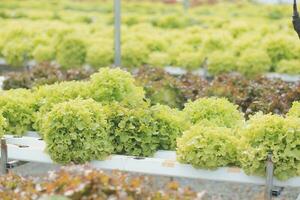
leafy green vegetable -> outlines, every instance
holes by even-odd
[[[151,66],[158,67],[163,67],[167,66],[171,64],[171,60],[169,55],[167,53],[155,51],[150,54],[149,55],[147,63],[148,64]]]
[[[92,66],[92,67],[98,69],[96,68],[105,67],[111,65],[113,62],[113,50],[112,45],[108,44],[107,44],[104,42],[99,44],[97,43],[89,46],[89,47],[87,51],[87,55],[86,62]]]
[[[280,73],[284,73],[293,75],[298,74],[300,74],[300,63],[299,59],[293,59],[291,60],[281,60],[277,65],[276,69],[277,69],[276,71]]]
[[[128,68],[133,68],[138,67],[146,63],[146,62],[148,58],[149,50],[146,45],[143,44],[139,42],[134,41],[132,42],[128,42],[123,45],[122,46],[122,66],[124,66]]]
[[[199,52],[184,52],[180,53],[176,59],[176,66],[184,67],[185,68],[190,70],[195,69],[199,69],[201,66],[204,60],[204,56],[203,56],[202,52],[198,51]]]
[[[235,164],[237,157],[237,151],[236,147],[238,142],[238,140],[234,137],[233,130],[228,128],[222,127],[216,127],[208,122],[204,125],[200,124],[194,126],[190,129],[183,133],[182,137],[178,139],[177,146],[177,158],[180,162],[190,164],[197,168],[216,169],[214,168],[222,167]]]
[[[274,35],[269,37],[268,38],[267,36],[263,42],[263,46],[266,50],[270,57],[274,65],[275,65],[280,61],[284,59],[290,59],[294,57],[294,53],[293,52],[295,45],[294,40],[290,37],[286,37],[282,35]]]
[[[53,46],[49,45],[39,45],[33,50],[32,55],[35,61],[37,61],[39,63],[47,61],[53,61],[55,58],[55,51]]]
[[[32,48],[30,40],[26,39],[19,39],[21,38],[14,40],[8,42],[3,49],[3,51],[2,52],[6,62],[10,65],[14,67],[20,67],[24,66],[25,62],[29,60],[31,57],[31,48]]]
[[[51,110],[45,117],[42,124],[42,133],[45,137],[45,141],[47,145],[47,151],[55,162],[66,164],[71,162],[78,163],[83,163],[87,161],[104,159],[112,153],[113,148],[108,137],[109,125],[107,121],[107,117],[101,104],[90,99],[86,100],[75,99],[70,101],[57,104]]]
[[[7,123],[5,118],[3,116],[1,112],[0,113],[0,138],[2,138],[5,133],[5,128],[7,127]]]
[[[186,130],[189,126],[188,120],[187,120],[182,112],[176,109],[171,109],[170,107],[162,105],[156,105],[152,107],[151,108],[151,109],[153,117],[156,122],[158,135],[157,136],[157,140],[161,142],[160,143],[158,149],[163,150],[175,150],[176,146],[176,141],[177,137],[181,136],[184,130]]]
[[[185,107],[183,111],[193,124],[201,123],[203,121],[209,121],[213,123],[217,126],[228,127],[226,128],[231,128],[242,125],[243,123],[243,115],[237,110],[237,106],[229,102],[227,99],[223,98],[215,98],[211,97],[213,98],[201,98],[193,102],[190,102],[185,105]]]
[[[289,109],[288,116],[290,116],[299,117],[300,119],[300,104],[299,100],[297,103],[296,100],[293,104],[293,105],[290,110]]]
[[[84,40],[80,38],[73,36],[69,36],[64,38],[62,42],[58,45],[56,57],[58,62],[63,68],[76,67],[81,67],[81,65],[85,63],[86,53],[86,45]]]
[[[7,122],[7,126],[4,128],[5,132],[10,134],[17,135],[23,135],[26,131],[31,130],[32,123],[34,111],[34,100],[30,91],[25,89],[15,89],[17,90],[1,91],[0,92],[0,111]]]
[[[124,107],[117,103],[115,103],[108,106],[110,114],[108,118],[111,125],[110,138],[111,136],[112,143],[115,148],[115,153],[136,156],[152,156],[156,151],[159,145],[158,135],[156,122],[152,116],[151,110],[141,108],[129,109]]]
[[[133,106],[140,105],[144,104],[144,93],[143,88],[135,85],[135,81],[131,74],[127,72],[120,69],[116,69],[102,68],[99,72],[92,75],[90,81],[87,86],[89,90],[90,96],[91,97],[98,102],[109,103],[114,101],[123,103],[125,105]]]
[[[253,116],[249,121],[246,127],[240,132],[242,139],[239,149],[240,154],[239,159],[242,167],[247,174],[265,175],[265,166],[268,154],[268,153],[272,153],[272,160],[274,164],[274,174],[278,179],[283,180],[299,175],[300,163],[300,148],[299,150],[300,142],[299,138],[300,130],[300,119],[291,117],[286,118],[276,115],[270,115],[272,114],[264,115],[260,113]]]
[[[66,82],[56,83],[52,85],[46,85],[35,88],[34,87],[33,93],[35,97],[36,101],[36,108],[38,111],[35,115],[35,119],[34,128],[39,131],[41,128],[41,124],[44,116],[55,104],[74,99],[79,98],[87,98],[89,93],[88,94],[87,87],[87,82],[83,82],[69,81],[71,82]]]
[[[243,52],[242,51],[241,57],[238,58],[238,71],[245,75],[249,77],[268,72],[270,70],[271,66],[271,61],[268,55],[265,51],[256,49],[248,49]]]
[[[208,72],[212,74],[212,75],[216,75],[229,72],[236,71],[237,67],[237,60],[235,56],[231,53],[227,52],[215,51],[208,56],[208,67],[207,65]]]

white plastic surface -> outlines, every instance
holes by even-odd
[[[0,90],[2,89],[3,81],[4,83],[5,77],[4,76],[0,76]]]
[[[176,152],[170,151],[159,151],[151,158],[139,158],[131,156],[115,155],[109,156],[105,161],[92,161],[91,165],[99,169],[116,170],[149,174],[156,175],[203,179],[206,180],[233,182],[247,183],[261,185],[265,185],[265,178],[254,176],[248,176],[240,168],[232,168],[228,167],[224,168],[220,168],[214,171],[210,170],[196,169],[190,165],[178,163],[176,160]],[[19,138],[16,138],[12,136],[6,135],[8,148],[8,158],[25,161],[47,163],[53,163],[49,155],[45,151],[45,142],[36,137],[31,137],[27,136]],[[300,187],[300,177],[296,177],[286,181],[282,182],[275,179],[273,184],[276,186],[283,186]]]

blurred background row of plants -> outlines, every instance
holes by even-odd
[[[228,72],[237,71],[249,77],[268,72],[275,72],[291,74],[300,74],[300,46],[295,42],[296,36],[290,23],[291,9],[289,5],[273,5],[261,4],[251,1],[191,1],[191,6],[188,11],[183,9],[182,2],[165,1],[166,3],[159,1],[131,1],[122,1],[122,66],[131,69],[138,68],[145,65],[156,67],[177,66],[190,70],[205,69],[212,75],[216,75]],[[45,61],[57,63],[61,68],[67,69],[88,66],[96,69],[113,64],[113,1],[75,1],[65,0],[61,1],[3,0],[0,4],[0,56],[8,66],[14,69],[23,67],[31,62],[40,63]]]
[[[191,73],[187,73],[182,75],[173,75],[162,69],[147,67],[142,67],[133,73],[138,85],[143,87],[147,97],[153,106],[158,103],[172,107],[182,109],[187,102],[196,100],[203,97],[225,97],[231,102],[239,106],[240,111],[244,112],[246,117],[254,114],[259,111],[266,113],[286,114],[294,101],[300,101],[300,82],[288,82],[278,79],[270,79],[263,76],[258,76],[254,78],[249,78],[237,73],[222,74],[211,78],[202,77]],[[43,85],[66,81],[79,80],[89,80],[90,75],[96,72],[94,70],[81,68],[75,69],[61,70],[58,66],[47,63],[43,63],[34,67],[29,70],[18,72],[5,73],[5,80],[3,83],[3,89],[6,90],[21,88],[31,89]]]

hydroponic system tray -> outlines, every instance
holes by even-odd
[[[119,155],[113,155],[102,161],[95,161],[89,162],[93,167],[106,170],[116,170],[149,174],[153,175],[157,175],[177,177],[192,178],[216,181],[235,182],[253,184],[262,185],[266,185],[266,179],[256,176],[248,176],[240,168],[234,168],[226,167],[215,170],[210,170],[196,169],[190,165],[180,163],[176,161],[176,152],[172,151],[159,151],[152,157],[139,157]],[[7,159],[18,160],[22,161],[35,162],[54,164],[49,155],[45,151],[45,142],[41,139],[38,136],[35,132],[28,132],[27,136],[19,137],[10,135],[6,135],[2,141],[6,141],[7,151]],[[285,181],[281,181],[274,179],[273,185],[280,187],[300,187],[300,177],[296,177]],[[3,148],[1,148],[1,159],[3,164]]]

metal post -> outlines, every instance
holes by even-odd
[[[6,140],[2,138],[1,141],[1,167],[0,171],[1,169],[1,174],[3,175],[8,173],[7,164],[8,156],[7,151],[7,147]]]
[[[273,165],[272,157],[272,153],[269,153],[267,158],[266,167],[267,178],[266,181],[265,198],[267,200],[271,200],[272,198],[273,179],[274,163]]]
[[[115,52],[114,59],[114,65],[119,67],[120,65],[121,67],[121,0],[114,0],[114,54]]]
[[[299,38],[300,38],[300,20],[298,11],[297,6],[297,2],[298,1],[294,0],[293,5],[293,14],[292,19],[293,19],[292,21],[294,29],[297,33]]]
[[[183,0],[183,4],[185,11],[189,11],[188,10],[190,6],[190,4],[189,0]]]

